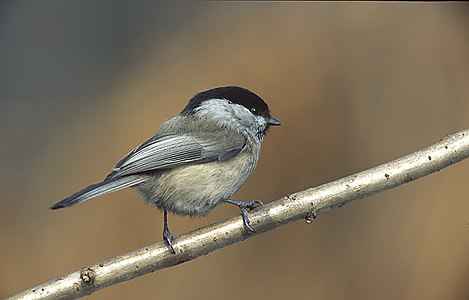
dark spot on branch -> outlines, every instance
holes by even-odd
[[[317,217],[317,213],[313,211],[313,212],[310,213],[306,215],[305,219],[307,224],[311,224],[316,218]]]
[[[95,279],[95,275],[96,277],[94,270],[90,269],[92,268],[87,268],[84,270],[82,270],[81,274],[80,272],[80,277],[84,283],[92,285]]]

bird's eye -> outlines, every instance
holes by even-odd
[[[256,109],[258,108],[253,107],[250,109],[253,114],[256,114],[258,110]]]

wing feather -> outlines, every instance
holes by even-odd
[[[199,134],[173,134],[157,137],[153,137],[131,152],[117,164],[107,178],[115,177],[155,170],[172,168],[187,164],[193,164],[217,160],[226,160],[235,156],[244,148],[246,141],[244,137],[238,134],[207,133]]]

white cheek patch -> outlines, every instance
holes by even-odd
[[[239,130],[238,124],[248,129],[252,134],[258,136],[261,140],[267,125],[267,121],[264,117],[255,115],[252,114],[249,109],[241,105],[233,103],[226,99],[211,99],[203,102],[199,107],[195,109],[195,114],[202,118],[209,118],[213,120],[217,120],[226,126]]]
[[[261,128],[266,128],[267,124],[267,122],[265,118],[261,116],[256,116],[256,121],[257,125]]]
[[[267,121],[264,117],[260,116],[256,116],[255,120],[256,120],[257,137],[262,141],[266,132],[267,126],[268,126]]]

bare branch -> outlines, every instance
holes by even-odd
[[[430,174],[469,157],[469,128],[448,136],[431,146],[395,160],[335,181],[286,196],[252,211],[249,216],[252,225],[257,233],[247,234],[240,216],[207,226],[176,237],[173,243],[177,254],[172,254],[164,242],[160,242],[102,262],[71,273],[15,295],[11,299],[58,299],[82,297],[114,284],[129,280],[148,273],[182,263],[285,224],[302,219],[311,222],[319,214],[335,207],[340,207],[350,202],[387,190]]]

